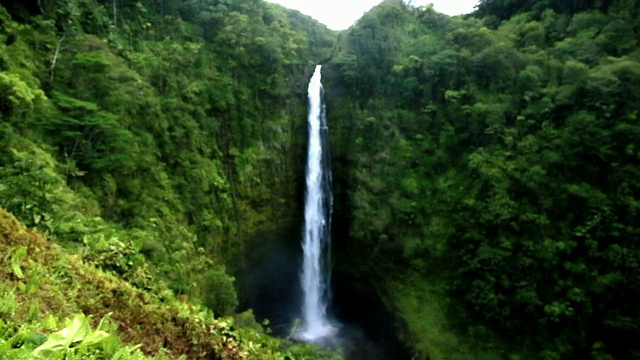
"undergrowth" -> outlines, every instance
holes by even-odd
[[[0,359],[102,359],[123,360],[152,358],[157,359],[310,359],[330,358],[336,355],[322,353],[313,347],[271,337],[255,323],[250,313],[242,315],[242,323],[254,323],[249,326],[237,326],[234,317],[215,318],[211,310],[189,302],[184,298],[177,298],[168,288],[157,285],[147,291],[135,287],[115,275],[85,263],[80,255],[70,254],[47,241],[44,237],[24,227],[10,214],[0,208],[0,302]]]

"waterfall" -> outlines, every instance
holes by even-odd
[[[306,180],[305,217],[303,243],[303,264],[301,276],[301,284],[303,292],[302,328],[297,335],[301,340],[308,341],[320,340],[334,333],[336,329],[331,323],[328,317],[327,310],[329,299],[329,266],[328,262],[330,250],[330,221],[332,205],[331,180],[327,137],[328,129],[324,106],[322,99],[321,65],[317,65],[308,87],[309,108],[308,119],[308,129],[309,135]]]

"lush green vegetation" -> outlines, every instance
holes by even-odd
[[[640,359],[640,309],[633,301],[640,296],[640,224],[640,5],[637,0],[530,1],[482,0],[473,15],[450,18],[427,7],[415,8],[399,0],[385,0],[346,32],[336,34],[306,16],[259,0],[177,0],[125,2],[118,0],[2,1],[0,12],[0,206],[13,215],[0,211],[0,358],[250,358],[315,358],[331,356],[268,337],[249,313],[235,314],[238,301],[231,274],[262,249],[256,234],[298,228],[305,145],[306,83],[315,63],[324,61],[336,191],[336,270],[382,298],[399,317],[404,342],[422,359]]]
[[[30,276],[7,275],[11,283],[1,292],[6,309],[0,318],[1,345],[15,348],[26,331],[48,332],[63,329],[62,319],[81,312],[92,315],[94,324],[109,312],[126,344],[141,344],[143,353],[152,355],[164,348],[168,357],[224,357],[224,325],[209,339],[200,324],[218,324],[199,305],[220,316],[234,315],[238,301],[231,274],[259,249],[256,233],[298,226],[297,206],[299,177],[303,174],[304,149],[305,83],[317,60],[328,56],[334,41],[335,33],[304,15],[258,0],[146,1],[48,0],[27,2],[1,2],[0,11],[0,206],[77,258],[64,266],[48,260],[34,269],[40,273]],[[81,271],[70,285],[67,273],[85,263],[128,282],[122,286]],[[171,293],[191,305],[158,310]],[[9,246],[0,258],[5,266],[22,250]],[[285,356],[268,347],[251,355],[272,358]],[[102,356],[118,359],[112,340]],[[31,253],[20,262],[39,264]],[[35,281],[26,293],[21,290],[24,281]],[[247,337],[247,344],[272,340]],[[43,277],[55,282],[40,286]],[[187,315],[176,317],[177,311],[187,311]],[[24,304],[23,297],[30,298],[33,304]]]
[[[297,185],[304,159],[304,139],[298,132],[306,110],[303,84],[317,57],[327,56],[334,34],[310,18],[261,1],[190,1],[126,3],[72,0],[68,1],[11,2],[0,8],[0,144],[0,204],[26,224],[70,248],[83,247],[92,261],[144,288],[148,276],[160,276],[177,294],[186,295],[224,315],[231,312],[237,302],[225,266],[238,267],[251,252],[253,233],[296,225]],[[154,265],[149,274],[142,270],[146,261]],[[209,285],[224,290],[211,293]]]
[[[636,303],[640,280],[639,210],[640,200],[640,4],[636,1],[531,1],[483,0],[473,16],[451,18],[435,12],[431,7],[413,8],[398,0],[387,0],[368,13],[340,39],[330,65],[332,81],[327,87],[337,181],[338,215],[349,240],[336,244],[336,266],[357,279],[367,279],[404,321],[405,338],[422,358],[439,359],[501,358],[518,359],[640,359],[640,309]]]
[[[8,213],[0,209],[0,252],[3,256],[0,271],[0,359],[180,359],[307,359],[330,358],[332,354],[323,354],[311,347],[269,337],[249,312],[230,317],[214,317],[211,310],[176,297],[168,288],[157,288],[151,291],[138,289],[112,273],[96,267],[76,254],[71,254],[47,241],[42,236],[27,229]],[[91,313],[92,319],[84,316]]]

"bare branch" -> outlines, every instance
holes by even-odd
[[[62,43],[65,38],[65,34],[58,40],[57,44],[53,59],[52,59],[51,63],[50,74],[50,81],[53,82],[55,73],[55,68],[59,54],[61,46]]]

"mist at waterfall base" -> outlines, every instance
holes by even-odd
[[[272,334],[285,338],[292,338],[296,327],[300,325],[302,302],[302,293],[299,274],[302,264],[302,250],[300,244],[301,229],[299,227],[286,232],[262,234],[259,239],[265,246],[260,251],[260,256],[250,260],[247,267],[235,275],[240,301],[239,311],[252,309],[256,318],[260,322],[268,318]],[[329,345],[341,347],[346,360],[402,360],[411,358],[399,343],[393,317],[374,294],[361,292],[362,287],[354,287],[355,280],[342,273],[334,273],[331,278],[332,288],[332,301],[328,309],[329,316],[341,326]],[[334,237],[334,242],[341,240]]]
[[[264,246],[260,251],[261,256],[250,260],[249,265],[241,272],[236,274],[236,283],[240,299],[239,311],[252,309],[256,318],[260,322],[268,318],[272,334],[285,338],[293,338],[296,326],[300,326],[302,302],[302,293],[299,273],[302,266],[302,250],[300,244],[301,229],[299,227],[286,232],[262,234],[260,239]],[[334,273],[331,278],[332,290],[332,301],[328,309],[329,316],[341,325],[327,345],[340,348],[346,360],[403,360],[411,358],[398,340],[393,317],[375,294],[362,292],[362,286],[356,287],[353,282],[357,281],[342,273]],[[339,228],[334,234],[340,234]],[[334,237],[334,242],[341,239]]]
[[[339,349],[347,360],[372,359],[402,359],[409,358],[397,339],[393,318],[378,298],[370,293],[365,294],[352,286],[354,280],[339,276],[330,277],[330,266],[331,211],[332,203],[330,162],[328,148],[328,128],[322,100],[321,67],[317,66],[309,85],[308,152],[305,191],[304,225],[302,231],[295,229],[282,233],[264,234],[258,243],[264,244],[260,258],[252,259],[251,265],[236,275],[236,283],[240,297],[240,310],[252,309],[258,321],[269,320],[269,327],[275,335]]]

